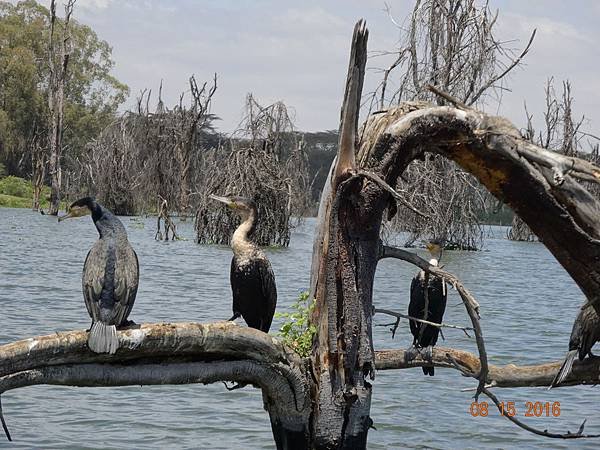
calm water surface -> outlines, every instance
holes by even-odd
[[[15,441],[10,447],[0,435],[0,448],[127,448],[144,449],[189,448],[232,449],[274,448],[267,414],[263,411],[260,391],[249,388],[228,393],[221,384],[203,385],[102,388],[79,388],[40,386],[19,389],[2,396],[3,408]],[[481,252],[445,252],[445,267],[459,276],[480,302],[488,352],[492,364],[525,364],[545,362],[561,358],[566,350],[570,329],[584,296],[541,243],[516,243],[505,240],[503,229],[494,229]],[[24,210],[0,209],[0,345],[23,338],[65,330],[88,328],[89,320],[81,294],[81,270],[86,253],[98,236],[90,218],[75,219],[58,224],[56,219]],[[420,369],[379,372],[374,383],[372,415],[376,429],[369,433],[369,449],[418,448],[598,448],[599,441],[561,441],[538,438],[515,427],[491,408],[488,418],[473,418],[469,413],[472,394],[461,390],[476,385],[453,370],[436,369],[436,377],[424,377]],[[154,242],[155,220],[122,218],[141,263],[140,287],[131,318],[139,322],[216,321],[231,316],[231,301],[228,277],[231,252],[228,247],[195,245],[191,223],[180,223],[180,232],[190,240],[175,242]],[[559,432],[576,431],[582,419],[588,418],[587,432],[600,434],[599,393],[594,387],[579,387],[549,391],[542,388],[501,389],[496,392],[504,401],[514,401],[521,418],[527,401],[561,402],[561,418],[526,418],[531,425]],[[307,288],[314,222],[310,220],[294,231],[289,249],[267,250],[276,275],[279,294],[278,311],[284,311],[303,289]],[[414,267],[399,261],[383,260],[377,269],[374,298],[376,306],[405,311]],[[374,327],[376,349],[406,347],[412,342],[406,321],[393,340],[386,326]],[[468,325],[468,318],[457,294],[450,289],[445,322]],[[475,343],[458,330],[448,330],[440,344],[475,351]],[[382,325],[390,321],[387,317],[375,317],[375,324]]]

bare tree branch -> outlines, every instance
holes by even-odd
[[[406,357],[407,349],[380,350],[376,351],[376,370],[387,370],[406,369],[430,365],[441,368],[449,368],[458,370],[466,376],[476,378],[480,370],[479,358],[476,354],[463,350],[438,346],[434,346],[431,361],[419,355],[413,360],[408,361]],[[540,364],[519,366],[514,364],[500,365],[490,364],[485,386],[492,386],[496,388],[539,387],[547,388],[558,372],[564,360],[559,360]],[[600,357],[594,357],[580,361],[575,362],[571,374],[559,388],[577,385],[594,385],[600,382]]]
[[[484,92],[505,76],[519,64],[524,56],[528,53],[535,37],[537,29],[534,29],[526,46],[522,53],[516,58],[512,62],[503,72],[493,77],[489,80],[472,96],[468,102],[469,105],[473,105],[480,97]]]
[[[426,320],[413,317],[405,314],[390,310],[378,308],[374,308],[374,313],[378,313],[385,314],[395,317],[398,319],[403,318],[412,321],[421,323],[432,326],[438,328],[445,328],[458,329],[463,331],[467,337],[471,337],[470,336],[467,331],[474,331],[474,329],[470,327],[465,327],[454,325],[442,323],[437,323]]]
[[[524,423],[515,417],[508,414],[503,408],[497,397],[486,388],[484,388],[482,392],[492,400],[502,415],[521,428],[534,434],[550,438],[566,439],[589,438],[596,438],[600,437],[600,434],[583,434],[585,424],[586,420],[583,421],[577,432],[573,433],[569,431],[566,433],[552,433],[545,430],[539,430]]]

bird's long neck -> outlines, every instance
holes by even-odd
[[[120,220],[110,211],[104,208],[98,203],[94,202],[90,207],[92,214],[92,218],[100,236],[100,238],[115,237],[127,238],[126,230]]]
[[[256,213],[253,209],[235,231],[232,237],[231,244],[232,249],[235,256],[242,256],[251,252],[256,248],[256,245],[250,241],[249,236],[255,229],[256,221]]]
[[[442,255],[442,248],[438,248],[433,250],[430,253],[431,259],[430,257],[429,263],[434,266],[438,266]]]

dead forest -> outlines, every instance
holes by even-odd
[[[155,240],[177,240],[180,221],[193,221],[195,241],[200,244],[227,244],[239,220],[225,208],[216,208],[210,194],[245,195],[257,201],[260,223],[252,239],[261,246],[288,246],[295,219],[317,215],[308,296],[316,302],[308,320],[316,329],[309,356],[301,356],[272,335],[228,322],[200,323],[147,323],[118,331],[120,347],[114,355],[92,353],[84,330],[63,331],[0,345],[0,396],[9,396],[12,390],[35,385],[99,387],[230,382],[260,390],[277,449],[365,449],[372,426],[373,381],[379,371],[410,370],[428,365],[452,370],[472,381],[472,389],[464,399],[489,399],[506,419],[541,438],[580,439],[599,437],[585,432],[585,422],[573,433],[557,421],[555,430],[541,429],[502,410],[505,388],[550,386],[563,361],[500,365],[491,364],[485,338],[488,318],[468,286],[458,276],[386,241],[389,230],[402,232],[402,247],[416,247],[425,236],[441,240],[448,249],[477,250],[482,247],[484,218],[503,207],[511,209],[512,224],[508,239],[542,242],[583,293],[588,307],[600,315],[600,146],[596,137],[583,131],[584,118],[578,115],[571,82],[551,79],[539,89],[547,107],[538,116],[524,107],[524,125],[484,112],[499,101],[510,72],[520,65],[535,42],[536,30],[522,48],[509,48],[495,36],[496,14],[475,0],[416,0],[407,27],[401,26],[388,7],[389,20],[401,31],[398,48],[383,52],[394,57],[391,65],[379,69],[377,90],[362,92],[367,70],[369,32],[364,21],[356,23],[349,48],[349,63],[338,131],[303,132],[296,127],[292,106],[279,101],[267,105],[250,93],[245,97],[243,118],[234,133],[218,132],[219,116],[213,105],[221,90],[218,74],[205,81],[191,75],[176,105],[163,102],[163,85],[138,93],[135,110],[124,112],[109,108],[101,128],[80,146],[64,130],[71,109],[70,70],[76,70],[77,23],[72,17],[75,0],[68,1],[63,20],[58,18],[53,0],[48,15],[48,82],[41,114],[43,125],[36,125],[19,156],[6,156],[11,173],[30,178],[34,189],[33,210],[39,210],[44,185],[51,186],[49,215],[83,194],[92,195],[118,215],[151,215],[157,217]],[[459,328],[472,338],[475,351],[436,345],[430,361],[421,355],[411,361],[405,348],[374,348],[373,339],[374,314],[390,314],[399,320],[403,314],[375,309],[373,294],[377,266],[384,259],[399,259],[447,282],[458,294],[470,325]],[[598,384],[600,357],[590,356],[574,363],[573,370],[561,387]],[[0,406],[3,427],[11,413]]]
[[[422,86],[444,102],[407,101],[373,112],[360,127],[359,115],[367,55],[368,31],[363,21],[358,22],[353,34],[336,157],[322,190],[311,271],[311,293],[317,302],[310,321],[317,327],[311,354],[303,359],[269,334],[228,323],[143,324],[137,329],[119,331],[121,349],[113,356],[93,354],[86,346],[86,332],[77,330],[32,338],[0,346],[0,393],[35,384],[94,386],[234,382],[260,387],[277,448],[366,449],[368,433],[373,423],[370,414],[374,378],[379,370],[400,370],[431,364],[419,357],[407,364],[404,349],[375,349],[372,342],[373,284],[378,262],[386,258],[401,259],[444,279],[458,291],[470,321],[478,353],[437,346],[432,361],[435,366],[457,370],[461,375],[474,379],[475,397],[486,396],[499,406],[502,387],[549,386],[562,361],[528,366],[496,366],[489,364],[484,333],[487,324],[476,298],[457,277],[407,251],[386,245],[380,237],[383,222],[406,214],[407,200],[395,187],[414,161],[448,160],[475,179],[495,198],[509,205],[556,258],[579,287],[596,313],[600,313],[600,267],[598,218],[600,203],[585,187],[600,184],[600,168],[584,159],[547,150],[502,117],[491,116],[434,85]],[[249,117],[244,128],[241,147],[232,146],[227,167],[234,171],[239,165],[238,157],[253,157],[256,151],[276,160],[304,164],[301,139],[290,144],[298,153],[283,154],[271,130],[290,130],[283,105],[261,108],[249,97]],[[565,386],[598,382],[598,357],[576,361]],[[180,133],[164,118],[165,110],[160,104],[153,114],[144,107],[144,120],[156,120],[163,132],[153,142],[158,155],[164,146],[163,136],[186,140],[187,132]],[[540,430],[505,414],[516,425],[544,437],[570,439],[587,438],[583,425],[575,433]],[[171,188],[166,201],[181,206],[181,190]],[[125,142],[121,121],[107,138]],[[297,182],[308,183],[308,178],[272,186],[280,190]],[[192,106],[188,123],[199,128]],[[210,95],[210,83],[197,91]],[[437,163],[426,170],[439,170]],[[286,206],[293,212],[293,201]]]

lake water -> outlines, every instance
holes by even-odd
[[[250,388],[228,392],[222,384],[204,385],[91,388],[36,386],[10,391],[2,397],[3,409],[15,442],[9,445],[0,433],[0,448],[127,448],[144,449],[189,448],[232,449],[274,448],[267,414],[263,409],[260,391]],[[530,364],[557,360],[565,354],[572,323],[584,296],[541,243],[514,243],[505,239],[505,229],[491,229],[483,252],[445,252],[443,259],[446,269],[458,275],[481,303],[482,323],[491,364]],[[81,271],[86,254],[98,235],[89,217],[57,223],[56,219],[26,210],[0,209],[0,344],[57,331],[88,328],[89,320],[81,295]],[[469,412],[472,393],[460,391],[476,385],[453,369],[436,369],[436,377],[425,377],[418,369],[378,372],[374,385],[372,416],[376,429],[369,432],[369,449],[422,448],[598,448],[598,440],[560,441],[535,436],[515,427],[490,407],[489,417],[473,418]],[[156,219],[122,219],[140,259],[140,287],[131,318],[137,322],[213,321],[227,319],[232,314],[229,281],[230,249],[222,246],[201,246],[194,243],[192,223],[179,223],[180,233],[190,240],[174,242],[155,242]],[[543,388],[498,389],[495,394],[505,401],[515,401],[518,416],[534,426],[556,432],[576,431],[583,418],[589,419],[585,431],[600,434],[599,391],[589,386],[548,391]],[[267,249],[276,275],[279,295],[278,311],[285,311],[298,294],[307,288],[314,220],[308,220],[294,231],[289,249]],[[374,298],[376,306],[406,311],[410,281],[416,268],[400,261],[383,260],[377,269]],[[412,341],[407,322],[402,323],[394,340],[386,327],[376,326],[374,332],[376,349],[407,347]],[[523,418],[526,401],[561,402],[561,418]],[[457,293],[450,289],[445,323],[468,325],[468,319]],[[437,344],[475,351],[475,343],[458,330],[448,330]],[[390,323],[390,318],[375,316],[374,324]],[[280,322],[275,321],[272,333],[277,331]]]

